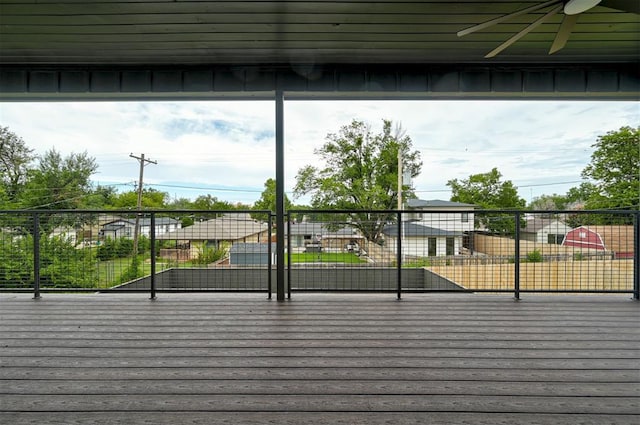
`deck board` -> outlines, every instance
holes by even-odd
[[[38,301],[21,294],[0,295],[0,423],[103,423],[382,424],[443,423],[532,424],[573,423],[596,424],[636,424],[640,418],[640,304],[622,296],[528,296],[518,303],[505,296],[458,294],[408,294],[401,302],[386,294],[296,294],[293,300],[280,303],[266,300],[263,294],[162,294],[153,302],[140,294],[46,295]]]

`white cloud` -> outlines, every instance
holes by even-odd
[[[297,170],[306,164],[318,163],[312,151],[324,143],[327,133],[335,133],[354,118],[368,122],[379,132],[384,118],[400,123],[421,153],[424,163],[422,175],[413,181],[422,199],[449,198],[446,182],[454,178],[460,179],[497,167],[504,177],[521,187],[520,194],[527,199],[545,193],[563,193],[575,184],[550,184],[560,182],[580,180],[580,171],[588,164],[596,137],[625,125],[640,126],[640,106],[636,102],[498,101],[289,101],[285,102],[285,188],[293,189]],[[169,186],[200,186],[232,189],[211,194],[223,199],[250,203],[258,198],[265,180],[275,176],[274,102],[258,101],[230,101],[198,102],[150,102],[0,103],[0,125],[8,127],[39,153],[53,147],[65,154],[87,150],[101,165],[95,180],[101,183],[127,183],[137,180],[138,163],[128,155],[144,153],[159,164],[145,167],[145,183],[164,185],[157,188],[180,196],[194,197],[203,192]]]

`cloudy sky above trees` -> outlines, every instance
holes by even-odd
[[[290,197],[298,169],[307,164],[319,165],[313,151],[324,143],[327,133],[336,133],[355,118],[370,123],[375,132],[381,131],[383,118],[400,123],[422,155],[423,173],[412,182],[420,199],[450,199],[447,180],[487,172],[496,166],[506,180],[512,180],[527,201],[542,194],[563,194],[581,181],[580,173],[588,163],[597,137],[626,125],[640,126],[640,105],[636,102],[473,101],[285,101],[285,187]],[[259,198],[265,181],[275,175],[274,120],[274,102],[197,101],[193,102],[146,102],[0,103],[0,125],[7,126],[39,154],[53,147],[64,154],[86,151],[98,161],[99,169],[93,180],[102,185],[115,185],[119,191],[132,190],[138,175],[138,162],[128,156],[144,154],[159,164],[145,167],[145,186],[168,192],[170,196],[194,198],[202,194],[210,194],[226,201],[252,203]]]

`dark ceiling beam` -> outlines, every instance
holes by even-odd
[[[0,101],[38,100],[48,101],[65,100],[227,99],[272,99],[276,89],[283,90],[288,99],[507,99],[565,99],[640,100],[640,68],[637,63],[626,64],[544,65],[539,66],[523,65],[457,65],[453,66],[399,65],[338,65],[317,67],[306,65],[288,67],[272,66],[159,67],[39,67],[3,66],[0,70]]]

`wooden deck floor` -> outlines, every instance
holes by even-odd
[[[640,304],[624,296],[526,296],[518,303],[507,296],[423,294],[409,294],[399,302],[390,294],[363,295],[343,294],[295,294],[294,300],[281,303],[266,300],[263,294],[162,294],[152,302],[143,294],[61,295],[47,294],[37,302],[22,294],[0,294],[0,424],[53,423],[76,424],[106,423],[185,424],[520,424],[640,424]]]

